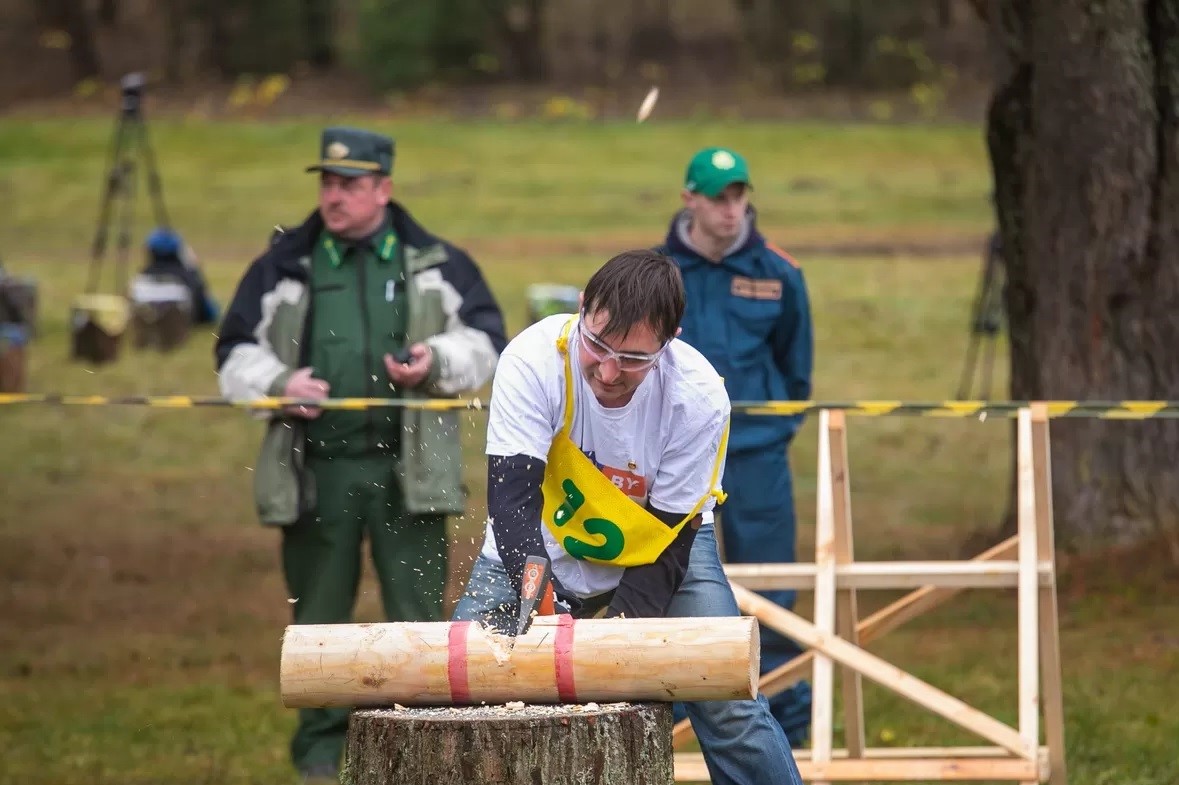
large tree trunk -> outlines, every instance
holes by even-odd
[[[995,177],[995,205],[1008,267],[1007,311],[1011,340],[1011,396],[1015,399],[1175,399],[1179,386],[1179,152],[1176,135],[1176,101],[1179,97],[1179,0],[993,0],[990,17],[1004,66],[988,118],[988,143]],[[1142,422],[1068,419],[1052,422],[1054,510],[1062,544],[1078,547],[1143,540],[1166,532],[1179,559],[1179,423],[1169,419]]]
[[[164,78],[168,83],[177,84],[183,80],[183,58],[186,27],[191,12],[185,0],[168,0],[160,4],[164,19],[164,36],[167,43],[164,54]]]
[[[341,780],[348,785],[482,785],[489,782],[504,785],[671,785],[674,781],[671,736],[671,705],[667,703],[543,706],[508,705],[457,708],[408,708],[353,711],[349,725],[345,767]]]
[[[317,68],[326,69],[334,65],[336,61],[334,34],[334,3],[330,0],[302,0],[300,8],[302,15],[305,54],[309,62]]]
[[[97,18],[100,23],[105,26],[112,26],[118,21],[118,5],[117,0],[99,0],[97,14]]]
[[[544,15],[546,11],[546,0],[524,0],[520,2],[487,2],[493,28],[500,39],[502,48],[511,62],[508,75],[512,78],[527,82],[539,82],[544,78],[547,65],[545,58],[544,37]]]
[[[101,76],[101,67],[97,44],[92,23],[83,0],[43,0],[37,7],[39,18],[43,26],[59,29],[68,34],[70,40],[69,55],[73,78],[78,81]]]
[[[205,58],[207,65],[211,67],[222,77],[232,76],[230,51],[232,46],[232,41],[227,18],[230,12],[228,0],[206,0],[199,8],[205,25]]]

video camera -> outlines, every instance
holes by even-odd
[[[127,269],[131,238],[136,235],[131,226],[138,189],[134,186],[137,178],[146,175],[156,227],[171,226],[164,203],[162,187],[141,106],[147,80],[142,72],[130,72],[121,79],[121,99],[105,174],[98,220],[91,249],[91,261],[84,294],[76,299],[71,307],[72,357],[97,363],[111,362],[116,358],[121,337],[129,317]],[[117,243],[113,294],[103,294],[99,292],[107,245],[112,229]]]
[[[139,113],[143,92],[146,86],[146,78],[141,72],[134,72],[125,75],[120,82],[122,94],[122,109],[124,114],[131,115]]]

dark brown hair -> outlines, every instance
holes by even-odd
[[[636,325],[647,323],[663,343],[674,337],[685,310],[685,293],[679,268],[671,258],[652,250],[630,250],[618,254],[603,265],[589,280],[584,290],[584,314],[603,310],[609,314],[607,323],[601,332],[603,337],[623,337]]]

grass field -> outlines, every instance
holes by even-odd
[[[919,132],[891,127],[750,124],[734,127],[712,124],[578,126],[529,122],[492,132],[487,125],[411,123],[375,125],[397,136],[396,190],[418,215],[455,238],[475,238],[510,251],[525,240],[524,250],[543,248],[545,239],[563,246],[609,236],[643,243],[666,226],[688,156],[702,145],[724,142],[748,152],[763,220],[768,226],[791,227],[790,238],[852,239],[848,232],[891,239],[913,235],[950,239],[973,238],[988,230],[988,174],[981,137],[973,128],[955,127]],[[256,249],[269,223],[298,221],[309,212],[314,180],[301,171],[317,154],[318,126],[294,122],[208,124],[168,118],[148,121],[170,211],[208,256]],[[49,261],[84,254],[93,235],[112,124],[105,119],[6,122],[0,129],[0,194],[15,207],[0,218],[0,231],[15,245]]]
[[[276,535],[256,524],[250,502],[251,469],[261,427],[235,410],[0,407],[0,784],[290,783],[285,747],[294,716],[277,701],[277,665],[281,632],[290,611],[278,568]],[[448,125],[419,122],[399,128],[398,193],[429,228],[462,241],[481,262],[514,331],[524,326],[524,287],[534,280],[580,283],[614,250],[659,240],[675,202],[683,162],[696,147],[722,138],[750,156],[763,225],[779,245],[814,249],[801,257],[815,309],[817,398],[941,399],[953,396],[966,344],[967,315],[980,267],[976,250],[989,226],[986,153],[976,128],[934,128],[672,124],[643,126]],[[1167,707],[1179,702],[1179,640],[1173,630],[1179,580],[1149,552],[1071,561],[1062,578],[1062,637],[1071,782],[1082,785],[1174,783],[1179,720]],[[11,207],[0,216],[0,253],[10,270],[39,278],[42,333],[31,349],[30,390],[123,394],[216,393],[208,329],[181,351],[164,357],[125,350],[117,364],[96,369],[69,362],[66,318],[70,300],[83,286],[109,121],[5,122],[0,128],[0,193]],[[853,418],[849,434],[857,553],[865,558],[955,558],[969,532],[994,523],[1006,503],[1010,427],[1003,421]],[[152,127],[172,217],[204,258],[213,291],[224,301],[274,223],[294,223],[312,208],[313,185],[300,170],[315,154],[317,123],[213,124],[159,120]],[[976,591],[870,647],[953,694],[1015,723],[1014,594]],[[920,745],[976,743],[950,727],[866,683],[868,735],[875,744]],[[454,590],[462,582],[482,520],[481,413],[469,413],[467,438],[473,506],[453,527]],[[811,420],[793,448],[802,556],[813,555],[815,429]],[[821,249],[859,245],[926,248],[923,254],[836,255]],[[372,577],[366,574],[357,618],[380,618]],[[872,608],[892,597],[865,597]]]

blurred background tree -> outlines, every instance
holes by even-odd
[[[642,67],[671,83],[737,84],[752,81],[779,92],[825,88],[907,91],[966,72],[981,78],[986,70],[986,33],[971,0],[940,0],[934,3],[879,3],[866,0],[818,0],[806,4],[769,0],[316,0],[0,0],[0,65],[7,73],[22,72],[0,88],[0,101],[66,92],[88,78],[112,82],[131,69],[153,73],[173,84],[214,80],[230,82],[243,75],[329,73],[357,79],[376,94],[428,85],[485,83],[600,87]]]

